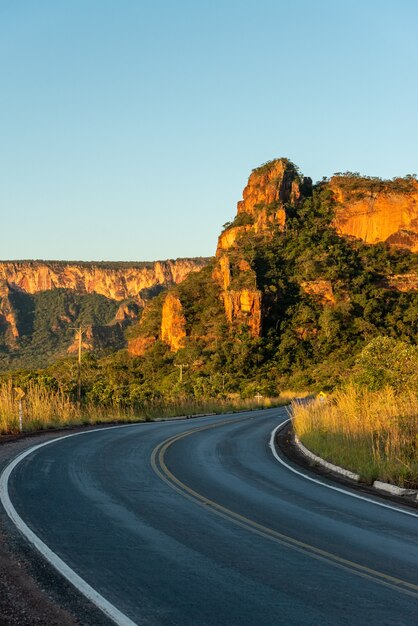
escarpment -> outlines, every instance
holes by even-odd
[[[393,319],[405,335],[413,332],[418,284],[418,182],[411,176],[389,181],[347,173],[313,184],[287,159],[275,159],[252,171],[232,222],[228,223],[219,237],[215,256],[210,259],[182,259],[152,263],[66,263],[37,261],[0,263],[0,368],[20,355],[36,367],[78,349],[74,339],[75,327],[83,326],[83,349],[107,355],[122,348],[143,363],[147,373],[157,371],[159,362],[170,361],[179,350],[182,361],[204,373],[209,362],[212,374],[220,368],[233,368],[232,361],[236,357],[242,371],[273,357],[284,371],[290,371],[305,360],[327,358],[338,345],[342,349],[352,341],[357,347],[365,338],[386,332]],[[203,377],[198,383],[204,389]]]
[[[333,223],[338,233],[360,239],[369,244],[374,244],[380,242],[386,242],[391,245],[407,249],[413,252],[418,252],[418,181],[411,177],[394,179],[386,181],[378,179],[349,175],[344,176],[336,175],[329,180],[329,187],[336,201],[335,210],[335,216]]]
[[[26,293],[33,294],[43,291],[62,288],[71,290],[81,293],[96,293],[113,300],[120,301],[131,298],[142,305],[160,289],[180,283],[192,272],[198,271],[208,263],[209,259],[202,258],[160,261],[149,263],[110,263],[27,261],[6,261],[0,262],[0,280]]]
[[[284,228],[289,207],[296,207],[307,197],[312,193],[312,182],[310,178],[302,177],[293,163],[287,159],[283,158],[271,161],[258,168],[254,169],[243,192],[243,199],[237,203],[237,214],[235,218],[219,236],[216,256],[222,256],[223,252],[237,245],[240,236],[248,232],[267,234],[273,226]]]
[[[180,299],[175,293],[169,292],[165,298],[162,309],[161,332],[161,340],[168,345],[172,352],[177,352],[184,344],[184,340],[186,336],[186,320]]]
[[[221,288],[225,314],[230,325],[246,324],[252,335],[257,336],[261,335],[262,319],[262,293],[257,287],[257,276],[246,256],[243,244],[247,235],[263,235],[268,237],[274,227],[283,230],[285,226],[289,210],[297,208],[303,200],[312,193],[312,179],[302,177],[293,163],[283,158],[269,162],[253,171],[243,192],[243,199],[237,203],[237,216],[220,235],[216,253],[216,265],[213,276]]]
[[[353,254],[362,255],[352,238],[360,239],[369,244],[385,242],[394,248],[414,252],[418,238],[417,218],[418,182],[412,177],[388,181],[351,174],[336,175],[313,186],[311,179],[302,176],[296,166],[287,159],[277,159],[253,170],[243,191],[234,220],[226,225],[218,240],[215,258],[211,267],[211,278],[230,337],[238,337],[244,328],[252,338],[261,338],[268,331],[279,334],[279,330],[293,314],[291,307],[302,312],[292,332],[298,341],[321,340],[321,323],[327,340],[338,316],[343,317],[350,308],[352,285],[346,280],[352,269],[339,270],[343,255],[350,256],[344,245],[352,246]],[[199,332],[191,330],[190,315],[194,317],[195,326],[197,304],[187,305],[187,296],[180,289],[167,294],[159,315],[160,322],[152,337],[143,331],[129,343],[130,353],[141,355],[159,339],[175,352],[184,347],[187,335],[192,341],[217,337],[212,326],[208,331],[201,322]],[[377,285],[392,292],[410,292],[417,289],[416,271],[378,276],[380,269],[375,269]],[[311,305],[324,313],[316,323],[305,313]],[[338,247],[340,258],[331,256]],[[282,261],[276,265],[275,258],[278,253]],[[307,249],[302,248],[305,240]]]
[[[27,362],[33,363],[35,367],[42,366],[67,353],[72,354],[78,350],[75,327],[83,326],[83,351],[106,350],[118,350],[126,345],[125,330],[138,320],[143,306],[161,292],[184,281],[190,274],[201,270],[211,260],[206,258],[159,261],[152,263],[113,263],[33,261],[0,261],[0,367]]]

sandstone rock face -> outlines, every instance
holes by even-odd
[[[392,288],[398,291],[406,292],[413,291],[418,291],[418,273],[412,272],[411,273],[396,275],[392,275],[387,278],[388,285]]]
[[[260,207],[270,205],[279,201],[281,208],[287,203],[296,203],[301,197],[303,181],[300,178],[295,167],[286,159],[276,159],[254,170],[249,178],[248,183],[243,192],[243,200],[238,202],[237,208],[239,213],[247,213],[253,215],[258,221],[260,213],[259,211]]]
[[[116,313],[114,322],[125,322],[131,320],[137,319],[139,312],[139,306],[134,302],[123,302],[119,307]]]
[[[266,232],[275,224],[283,228],[286,221],[286,204],[295,204],[311,193],[312,181],[308,178],[301,178],[295,166],[286,159],[279,159],[269,162],[253,171],[243,192],[243,199],[237,203],[237,216],[232,225],[219,236],[217,256],[234,246],[239,236],[244,233],[250,231],[257,233]],[[240,225],[240,221],[247,222]]]
[[[163,342],[170,346],[170,350],[173,352],[177,352],[180,348],[184,346],[184,342],[186,335],[186,321],[180,300],[176,294],[170,291],[165,298],[162,310],[161,333],[161,338]]]
[[[333,291],[331,282],[326,280],[316,280],[312,281],[306,281],[301,283],[301,287],[307,294],[312,295],[318,297],[320,301],[324,304],[335,304],[335,299]]]
[[[288,204],[296,205],[307,195],[311,194],[311,180],[301,178],[295,166],[286,159],[279,159],[270,162],[253,171],[243,192],[243,199],[237,203],[237,216],[232,224],[223,231],[219,238],[216,255],[217,262],[213,274],[213,278],[221,288],[226,317],[230,325],[246,323],[252,334],[258,337],[261,333],[262,307],[261,293],[257,288],[256,274],[240,249],[240,238],[247,233],[261,234],[268,236],[273,226],[284,228],[287,216],[286,212]]]
[[[149,348],[156,342],[156,338],[153,336],[139,336],[128,341],[128,352],[133,356],[143,356],[147,350]]]
[[[10,348],[14,348],[16,345],[16,339],[18,339],[20,335],[16,318],[9,298],[10,294],[10,289],[8,285],[5,281],[0,281],[0,330],[6,334],[7,339],[7,343]]]
[[[232,290],[228,290],[223,293],[223,299],[226,317],[230,325],[235,321],[241,321],[247,324],[253,336],[260,336],[261,332],[261,292],[257,290],[252,290],[245,289],[238,291]]]
[[[244,226],[231,227],[222,232],[218,239],[218,244],[216,254],[217,257],[221,257],[223,252],[228,250],[233,247],[236,243],[237,239],[243,234],[253,229],[248,225]]]
[[[329,186],[337,203],[335,218],[333,224],[339,234],[352,236],[361,239],[367,243],[372,244],[384,242],[418,252],[418,181],[412,179],[406,183],[403,179],[398,179],[402,182],[392,181],[383,181],[379,184],[371,185],[367,179],[354,179],[354,184],[348,185],[345,177],[335,176],[329,181]]]
[[[207,264],[208,259],[183,259],[163,261],[147,264],[142,267],[126,264],[122,267],[109,265],[104,266],[93,263],[74,263],[30,261],[0,262],[0,281],[6,282],[13,287],[31,294],[42,291],[58,288],[72,289],[80,293],[97,293],[109,298],[116,300],[134,299],[141,304],[146,300],[149,291],[159,286],[167,287],[182,282],[190,272],[198,271]]]

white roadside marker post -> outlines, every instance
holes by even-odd
[[[23,389],[19,387],[15,387],[14,390],[18,400],[18,416],[19,432],[22,433],[23,431],[23,407],[22,400],[25,395],[25,393]]]
[[[23,400],[19,399],[19,432],[22,433],[23,427],[23,414],[22,401]]]

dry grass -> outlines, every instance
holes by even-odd
[[[236,411],[278,406],[290,403],[289,392],[284,397],[272,398],[262,398],[259,403],[255,399],[245,400],[234,398],[223,400],[216,399],[210,400],[185,400],[168,403],[158,401],[147,403],[135,408],[118,405],[104,406],[89,404],[80,407],[76,404],[64,393],[45,389],[34,384],[30,384],[26,390],[26,394],[22,401],[23,417],[23,432],[30,432],[52,428],[57,428],[82,424],[93,424],[117,422],[128,422],[149,421],[177,416],[188,416],[209,413],[224,413]],[[19,433],[19,401],[11,383],[0,384],[0,435]]]
[[[325,401],[315,400],[305,404],[298,402],[292,404],[295,431],[306,447],[323,458],[358,473],[369,482],[378,479],[402,486],[411,487],[418,487],[418,396],[411,391],[396,395],[391,387],[375,393],[351,386],[339,391]]]

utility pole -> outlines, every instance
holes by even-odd
[[[190,366],[187,364],[174,364],[176,365],[174,366],[179,368],[179,382],[182,383],[183,381],[183,368],[186,368]]]

